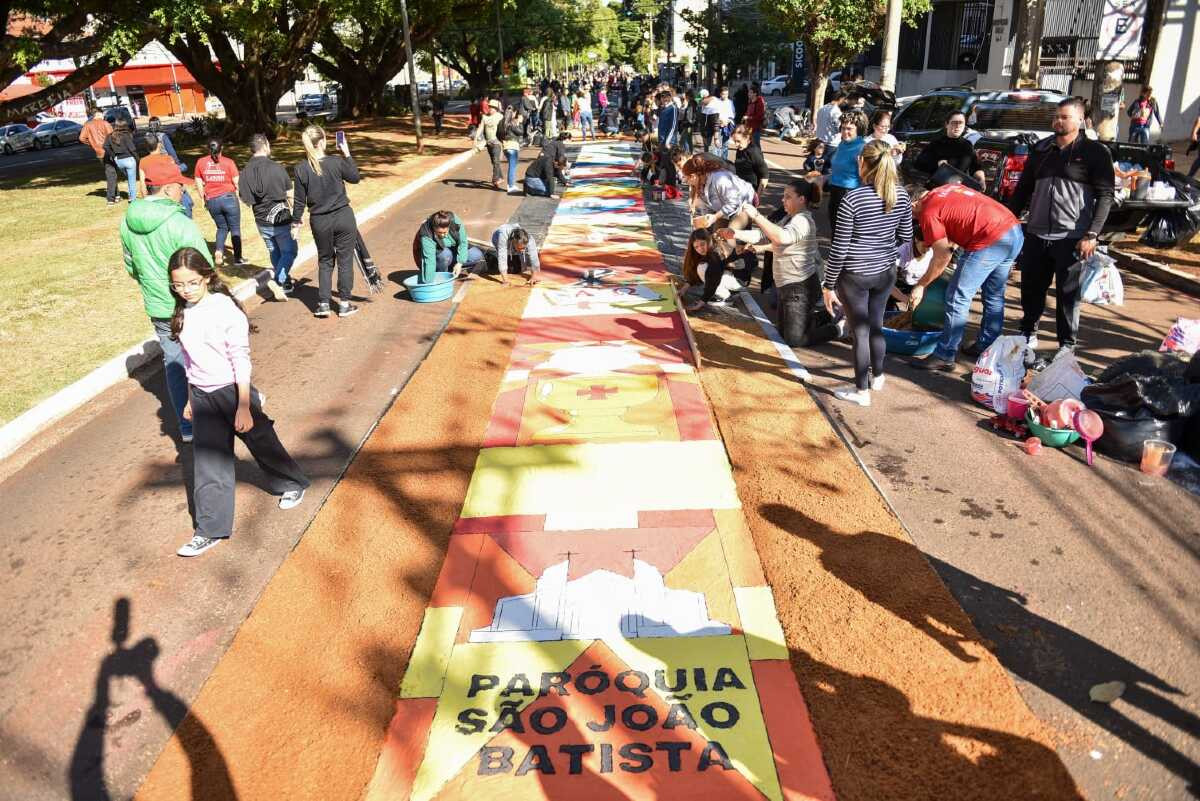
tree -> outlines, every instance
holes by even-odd
[[[323,75],[339,84],[339,113],[345,116],[373,115],[380,112],[387,85],[407,62],[400,16],[400,0],[349,0],[340,10],[339,19],[325,28],[318,38],[319,51],[310,54],[309,61]],[[449,21],[461,15],[492,8],[485,0],[414,0],[408,3],[411,39],[414,50],[426,46]]]
[[[593,45],[597,40],[592,24],[583,8],[565,0],[505,0],[501,7],[500,31],[503,37],[503,54],[506,62],[514,61],[529,53],[544,50],[546,41],[554,42],[556,50],[575,52]],[[488,2],[483,9],[471,14],[465,14],[437,34],[437,57],[461,74],[474,92],[483,92],[500,76],[503,66],[500,62],[495,6]]]
[[[700,54],[704,64],[717,71],[717,84],[726,82],[726,68],[730,73],[739,68],[746,68],[760,62],[773,60],[789,49],[792,41],[777,30],[765,17],[756,0],[736,0],[726,7],[714,5],[695,10],[682,10],[681,14],[690,28],[683,39]]]
[[[126,59],[151,40],[157,32],[156,26],[138,19],[139,13],[133,2],[96,0],[14,2],[0,1],[8,25],[0,38],[0,86],[7,86],[41,61],[47,59],[74,59],[77,68],[61,80],[45,84],[39,91],[0,103],[0,122],[21,121],[78,93],[123,64]]]
[[[163,24],[170,22],[172,30],[166,42],[168,48],[202,85],[222,102],[231,126],[227,135],[240,138],[256,132],[270,133],[274,130],[277,103],[302,75],[315,41],[335,15],[330,0],[168,0],[157,12]]]
[[[833,70],[874,45],[880,39],[887,4],[876,0],[759,0],[760,7],[771,22],[790,39],[803,41],[811,81],[810,108],[816,108],[823,99],[829,75]],[[905,24],[915,27],[921,15],[931,9],[930,0],[903,0],[903,19]]]

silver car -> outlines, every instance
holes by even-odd
[[[39,149],[51,147],[57,147],[78,142],[82,127],[79,123],[69,120],[59,119],[41,124],[33,131],[35,146]]]
[[[35,145],[34,131],[27,126],[22,124],[13,124],[0,127],[0,148],[7,156],[20,151],[34,149]]]

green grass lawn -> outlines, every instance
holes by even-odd
[[[0,270],[0,425],[8,421],[117,354],[153,334],[142,306],[139,288],[124,269],[118,231],[127,203],[106,208],[102,168],[95,162],[58,167],[40,176],[0,179],[0,251],[5,257]],[[336,125],[348,132],[351,148],[363,176],[363,182],[348,189],[353,206],[361,210],[421,173],[425,160],[458,152],[468,145],[458,125],[444,138],[427,140],[425,157],[417,157],[409,126],[394,117]],[[241,206],[244,255],[255,266],[225,273],[231,284],[270,264],[247,207]],[[273,156],[289,168],[304,158],[297,135],[288,140],[275,143]],[[215,236],[215,227],[193,187],[194,219],[211,244]],[[240,166],[250,157],[246,145],[230,146],[224,152]],[[199,145],[179,148],[181,158],[191,166],[202,152]],[[311,240],[306,223],[302,230],[301,246]]]

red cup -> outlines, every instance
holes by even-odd
[[[1008,396],[1007,401],[1006,413],[1009,418],[1015,420],[1024,420],[1029,406],[1029,400],[1021,393],[1015,393]]]

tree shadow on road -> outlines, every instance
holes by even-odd
[[[95,696],[84,717],[68,769],[68,781],[71,801],[107,801],[113,797],[109,791],[104,776],[106,735],[126,723],[126,718],[111,722],[111,685],[113,680],[127,677],[137,679],[154,708],[175,731],[191,765],[190,798],[205,801],[236,801],[237,795],[224,758],[209,731],[197,717],[188,715],[187,703],[169,690],[158,685],[154,675],[154,663],[160,655],[159,645],[153,637],[144,638],[129,648],[125,646],[130,634],[130,601],[123,596],[114,603],[112,636],[113,650],[102,659],[96,678]]]

